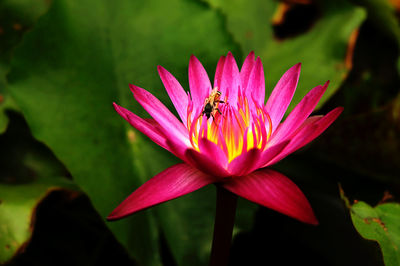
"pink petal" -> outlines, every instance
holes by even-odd
[[[271,138],[270,143],[277,143],[282,139],[286,139],[288,135],[289,135],[301,125],[312,112],[326,90],[329,83],[329,81],[322,86],[318,86],[311,90],[301,101],[293,110],[288,116],[284,122],[278,127]]]
[[[223,150],[218,146],[216,144],[205,138],[200,138],[199,143],[199,148],[202,154],[204,154],[211,159],[216,162],[217,162],[224,168],[226,167],[228,160]]]
[[[210,95],[211,89],[211,84],[208,75],[206,71],[198,59],[193,55],[191,55],[189,63],[189,84],[193,103],[195,107],[203,107],[205,99]]]
[[[247,86],[249,79],[251,73],[255,62],[254,56],[254,52],[252,50],[246,58],[240,71],[240,74],[242,86],[245,90],[247,87]]]
[[[226,170],[223,167],[219,161],[216,161],[212,158],[193,149],[188,149],[185,154],[186,157],[190,165],[191,165],[207,174],[218,177],[226,177],[230,176],[230,173]]]
[[[303,147],[323,133],[339,116],[343,111],[344,107],[338,107],[334,109],[317,121],[316,121],[314,125],[316,126],[315,130],[311,130],[311,134],[309,134],[307,138],[301,143],[298,146],[295,150],[291,151],[292,152]]]
[[[270,96],[265,107],[266,111],[270,115],[272,122],[273,127],[273,131],[276,129],[285,113],[291,101],[298,83],[300,72],[301,66],[300,62],[289,69],[281,78],[275,87]]]
[[[291,138],[290,142],[282,152],[272,160],[263,167],[271,165],[275,163],[297,150],[303,147],[310,142],[316,138],[332,124],[336,120],[343,110],[343,107],[337,107],[331,111],[326,115],[320,118],[319,116],[315,117],[311,117],[302,124],[306,124],[300,128]]]
[[[224,57],[223,55],[219,60],[217,66],[215,75],[214,80],[214,87],[220,88],[224,66],[226,59],[225,55]]]
[[[291,141],[287,140],[280,143],[279,143],[267,148],[261,155],[258,163],[257,164],[255,169],[253,169],[253,171],[264,166],[267,163],[272,160],[276,157],[289,145],[290,142]]]
[[[255,100],[260,106],[264,105],[265,95],[265,79],[264,72],[262,64],[261,59],[258,57],[249,78],[248,84],[246,88],[246,94],[249,99],[255,99]]]
[[[163,135],[155,125],[139,117],[128,110],[122,107],[115,103],[113,103],[113,105],[116,111],[128,122],[135,128],[147,136],[153,141],[160,146],[168,150],[168,145],[167,145],[165,136]]]
[[[164,130],[165,136],[167,139],[171,138],[175,138],[186,144],[186,146],[190,146],[190,142],[188,138],[188,134],[187,130],[184,126],[164,105],[155,97],[147,91],[141,88],[134,85],[130,84],[130,87],[135,98],[143,107],[157,122]]]
[[[186,155],[186,151],[189,149],[190,149],[188,145],[181,141],[181,140],[173,138],[167,138],[166,141],[168,148],[169,151],[186,163],[189,164],[189,162]],[[162,129],[163,131],[165,130],[163,129]]]
[[[185,155],[186,151],[189,147],[184,143],[181,141],[174,138],[171,138],[167,139],[167,137],[165,141],[167,146],[166,149],[179,158],[185,162],[188,163],[188,162]],[[164,136],[168,134],[164,132],[166,131],[153,119],[151,118],[148,119],[144,119],[145,121],[154,126],[154,127],[160,134]]]
[[[268,169],[262,169],[264,170],[257,171],[247,176],[239,177],[235,177],[227,179],[222,183],[223,187],[235,194],[261,205],[272,209],[306,223],[317,225],[318,222],[308,201],[299,188],[289,179],[283,175],[275,171]]]
[[[167,70],[160,66],[157,67],[161,79],[172,102],[180,117],[182,121],[185,125],[186,127],[187,119],[188,96],[185,91],[180,84],[175,78],[172,74],[170,74]]]
[[[200,171],[185,164],[177,164],[165,170],[152,178],[142,185],[120,204],[107,218],[109,220],[115,220],[120,219],[136,212],[164,202],[174,199],[197,190],[208,184],[215,182],[216,178],[205,174]]]
[[[251,149],[251,150],[244,152],[233,160],[232,161],[229,165],[228,169],[229,173],[233,176],[241,176],[246,175],[253,171],[253,167],[257,164],[261,153],[261,149],[256,148]]]
[[[320,120],[322,117],[323,119],[323,115],[314,115],[309,117],[304,121],[300,127],[293,132],[292,136],[296,135],[297,133],[305,127],[311,124],[313,124]]]
[[[230,105],[236,106],[237,102],[238,92],[239,87],[241,84],[240,76],[238,67],[234,58],[232,54],[229,52],[226,57],[222,75],[221,82],[219,89],[222,93],[222,98],[223,100],[225,96],[228,96],[228,101]]]
[[[128,110],[120,106],[115,103],[113,103],[115,110],[127,121],[134,127],[149,137],[153,141],[157,144],[170,152],[179,158],[186,162],[188,162],[186,158],[185,153],[188,148],[182,141],[178,141],[174,138],[169,139],[165,137],[167,135],[162,127],[153,119],[143,119],[137,116]]]

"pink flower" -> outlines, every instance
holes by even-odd
[[[217,66],[213,88],[205,70],[196,57],[191,56],[189,64],[189,77],[190,93],[185,91],[176,79],[164,67],[158,66],[159,74],[181,120],[177,119],[160,101],[147,91],[134,85],[130,85],[134,97],[154,119],[142,119],[124,108],[114,103],[115,110],[135,128],[142,132],[156,143],[184,161],[167,169],[150,179],[135,191],[126,199],[108,216],[109,220],[119,219],[136,212],[192,192],[212,183],[216,183],[235,194],[266,207],[270,208],[306,223],[317,224],[318,222],[307,199],[298,187],[284,175],[267,168],[319,136],[339,115],[344,108],[338,107],[324,116],[309,116],[327,88],[328,82],[311,90],[293,110],[282,123],[281,121],[294,94],[300,74],[300,63],[289,69],[280,79],[265,105],[265,85],[263,68],[260,58],[254,59],[253,51],[248,55],[240,71],[230,51],[226,56],[221,57]],[[207,100],[214,100],[207,108]]]

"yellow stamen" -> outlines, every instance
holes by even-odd
[[[192,119],[192,111],[188,111],[188,118],[187,123],[189,131],[191,143],[194,149],[200,152],[199,143],[199,138],[205,138],[214,143],[225,151],[229,163],[244,152],[255,148],[260,149],[264,149],[266,143],[270,137],[272,132],[272,122],[270,116],[264,111],[262,107],[257,106],[255,103],[250,107],[248,100],[245,96],[240,96],[238,100],[237,109],[227,104],[220,105],[220,109],[223,114],[216,113],[214,118],[207,119],[205,115],[198,115],[198,117]]]

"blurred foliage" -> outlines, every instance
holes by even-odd
[[[330,84],[319,105],[323,104],[339,87],[351,68],[351,56],[354,44],[354,35],[365,16],[364,10],[350,4],[346,1],[322,1],[317,4],[310,4],[309,6],[293,5],[284,2],[280,3],[273,1],[247,1],[209,0],[211,6],[221,9],[227,18],[227,27],[241,47],[244,54],[249,53],[252,49],[262,59],[266,75],[266,88],[268,95],[284,72],[296,63],[302,62],[302,70],[299,83],[294,97],[288,110],[289,111],[302,99],[309,90],[330,80]],[[287,28],[298,28],[299,32],[286,31]]]
[[[396,210],[380,208],[388,203],[372,208],[362,202],[353,205],[350,210],[355,230],[337,191],[337,181],[342,183],[348,195],[374,205],[384,190],[389,190],[397,202],[400,195],[399,171],[400,109],[399,87],[399,8],[394,1],[377,0],[329,1],[294,0],[278,1],[171,0],[132,1],[2,0],[0,4],[0,153],[0,263],[14,256],[9,265],[56,265],[61,257],[67,265],[109,264],[136,265],[206,265],[210,252],[215,204],[215,188],[211,186],[119,221],[105,224],[104,218],[132,191],[154,175],[177,162],[176,158],[152,143],[115,113],[111,103],[115,101],[143,117],[148,116],[133,99],[127,84],[132,83],[150,91],[172,110],[172,105],[157,74],[156,66],[161,65],[170,71],[181,83],[184,88],[188,89],[187,70],[189,57],[192,53],[200,59],[212,79],[218,58],[232,50],[240,66],[247,53],[254,50],[264,63],[268,94],[284,71],[297,62],[302,62],[302,74],[291,108],[312,88],[331,79],[331,84],[321,103],[319,112],[324,113],[339,105],[345,106],[343,117],[310,146],[284,160],[274,167],[294,180],[308,196],[321,225],[312,227],[243,200],[239,200],[230,265],[260,265],[266,261],[272,265],[291,265],[304,262],[310,265],[382,265],[383,261],[378,245],[359,237],[357,229],[364,238],[377,240],[381,245],[385,262],[390,260],[384,238],[399,239],[398,225],[388,220],[387,231],[373,223],[365,224],[362,211],[374,212],[371,217],[396,215]]]
[[[9,70],[9,64],[12,57],[12,53],[15,47],[21,40],[25,32],[32,28],[38,18],[47,11],[50,1],[44,0],[2,0],[0,3],[0,133],[4,132],[6,128],[8,120],[4,112],[7,109],[18,109],[5,88],[6,86],[6,75]]]
[[[228,35],[223,32],[222,19],[214,12],[197,3],[174,1],[166,2],[160,1],[104,3],[99,5],[96,1],[54,1],[50,10],[38,23],[34,30],[25,35],[23,44],[16,50],[12,65],[12,70],[8,77],[9,91],[18,103],[28,122],[35,137],[45,142],[68,168],[77,184],[87,193],[102,217],[106,217],[124,198],[144,181],[173,163],[174,159],[164,153],[153,152],[156,156],[149,157],[145,154],[156,148],[154,144],[129,137],[128,126],[112,109],[113,100],[125,105],[133,101],[127,85],[133,81],[138,85],[148,88],[166,102],[166,94],[156,73],[156,64],[162,64],[183,75],[186,71],[188,59],[191,53],[206,54],[215,59],[228,50],[235,49]],[[192,238],[192,228],[178,227],[185,232],[178,234],[174,232],[181,216],[172,213],[179,208],[174,208],[168,214],[172,219],[160,214],[155,224],[153,210],[116,222],[108,224],[118,238],[139,262],[145,265],[159,265],[157,226],[165,230],[165,235],[178,261],[192,260],[194,256],[198,256],[198,250],[208,250],[201,241],[192,241],[193,245],[181,246],[185,238]],[[202,231],[209,232],[206,244],[211,240],[212,216],[209,212],[207,218],[211,226],[199,227],[198,234],[207,237]],[[141,172],[137,168],[144,164],[144,160],[157,157]],[[130,142],[136,142],[139,151],[133,152]],[[176,22],[187,20],[183,27],[176,28]],[[212,42],[208,42],[209,32],[216,32]],[[137,105],[131,105],[134,111],[142,114]],[[166,21],[164,15],[167,9],[171,19]],[[136,16],[132,15],[131,10],[136,10]],[[78,121],[85,122],[76,127]],[[210,26],[198,28],[202,24]]]

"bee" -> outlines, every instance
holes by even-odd
[[[218,105],[220,103],[225,103],[224,101],[220,100],[221,94],[220,90],[219,92],[218,89],[219,88],[214,88],[211,92],[210,94],[205,100],[204,106],[201,115],[206,115],[208,121],[211,115],[215,121],[215,117],[214,116],[216,112],[217,112],[222,115],[221,111],[219,110]]]

